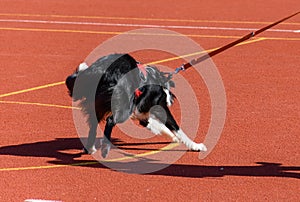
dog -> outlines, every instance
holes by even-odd
[[[202,143],[195,143],[185,134],[176,122],[169,109],[176,97],[169,89],[175,86],[174,82],[165,73],[160,71],[157,67],[153,66],[139,64],[133,57],[128,54],[111,54],[100,58],[90,66],[85,63],[81,63],[75,72],[66,78],[66,84],[69,94],[74,101],[80,101],[81,108],[87,116],[87,121],[89,125],[88,143],[84,146],[84,153],[91,154],[96,152],[95,144],[97,127],[100,121],[105,121],[104,137],[101,143],[101,154],[103,158],[106,158],[111,147],[111,134],[115,125],[124,122],[130,118],[138,120],[140,124],[148,129],[155,134],[165,134],[171,137],[173,142],[181,142],[189,149],[195,151],[207,151],[206,146]]]

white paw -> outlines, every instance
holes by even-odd
[[[87,154],[93,154],[97,151],[95,147],[96,146],[91,146],[93,147],[86,149],[87,148],[83,148],[83,152]]]
[[[197,144],[196,142],[194,145],[193,143],[191,150],[195,151],[199,151],[206,152],[207,151],[207,147],[202,143]]]
[[[111,145],[110,141],[109,141],[105,138],[100,140],[100,144],[101,156],[104,158],[106,158],[111,149]]]
[[[109,143],[103,143],[101,146],[101,154],[103,158],[106,158],[107,157],[109,152],[111,148],[111,144]]]

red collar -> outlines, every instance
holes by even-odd
[[[135,93],[135,98],[138,98],[143,92],[138,88],[137,88],[134,93]]]

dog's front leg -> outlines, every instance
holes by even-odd
[[[157,119],[155,117],[151,117],[151,115],[146,123],[145,120],[142,124],[140,121],[140,124],[146,127],[153,133],[157,135],[161,134],[165,134],[169,136],[172,140],[174,142],[180,142],[178,138],[173,134],[169,128],[168,128],[162,123]]]
[[[174,142],[180,142],[179,138],[175,136],[173,132],[172,131],[177,129],[178,130],[179,128],[172,116],[167,106],[168,105],[163,105],[160,107],[154,107],[150,110],[150,114],[148,116],[147,124],[144,123],[144,127],[145,126],[152,132],[157,135],[160,134],[165,134],[169,136],[172,140]]]
[[[191,150],[196,151],[207,151],[207,150],[206,146],[202,143],[197,143],[191,140],[182,130],[178,125],[176,122],[169,109],[167,106],[164,106],[164,110],[167,116],[167,118],[165,122],[165,124],[159,123],[164,126],[161,126],[159,127],[163,129],[163,131],[169,131],[167,130],[168,128],[170,132],[166,134],[172,133],[174,135],[175,134],[177,140],[181,142],[187,147]],[[156,117],[162,121],[164,121],[159,117],[162,117],[158,114],[160,113],[154,112]],[[173,135],[168,135],[173,139],[174,142],[174,138],[171,136]]]
[[[114,121],[113,116],[109,116],[106,120],[106,123],[104,131],[104,138],[101,143],[101,154],[103,158],[106,158],[110,150],[111,146],[111,134],[114,126],[116,125]]]

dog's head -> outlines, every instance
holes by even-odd
[[[81,63],[74,73],[68,76],[66,79],[65,83],[68,89],[69,93],[69,94],[72,98],[73,93],[74,85],[79,73],[82,71],[83,71],[88,68],[88,65],[85,63]]]

